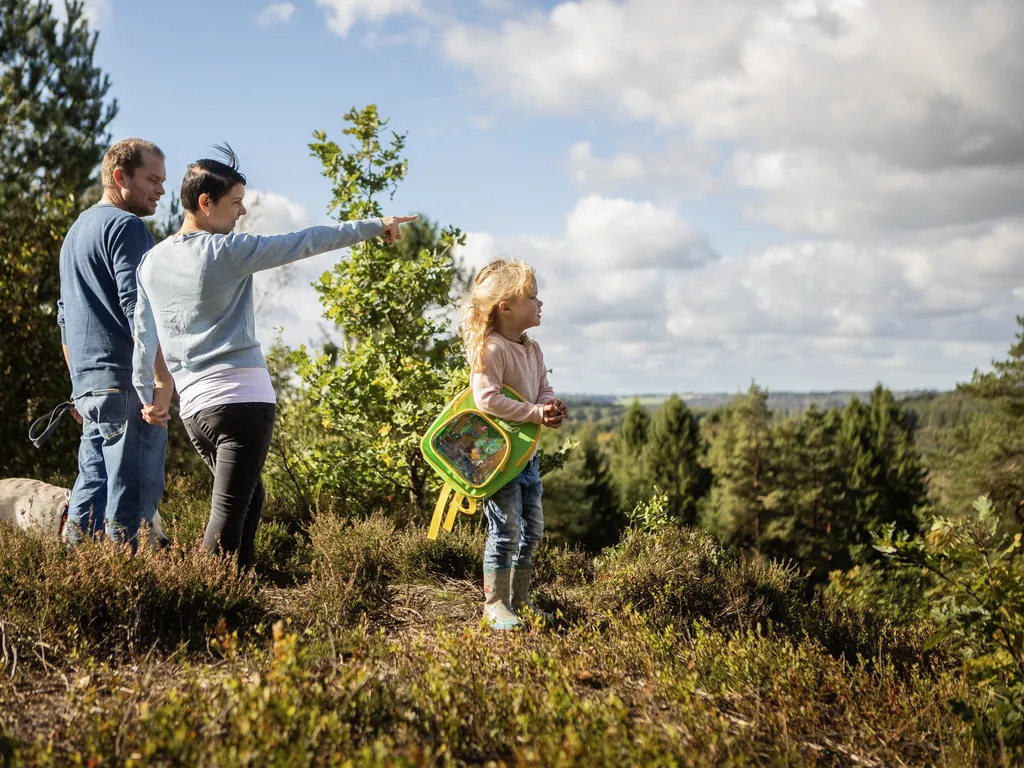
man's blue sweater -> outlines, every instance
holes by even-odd
[[[68,348],[73,397],[110,389],[130,389],[132,385],[134,318],[137,295],[137,269],[144,255],[154,244],[151,234],[140,218],[111,204],[100,203],[84,211],[69,230],[60,252],[60,273],[61,295],[58,304],[57,322],[61,329],[62,341]]]

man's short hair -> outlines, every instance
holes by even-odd
[[[153,153],[161,159],[166,159],[163,151],[153,143],[139,138],[130,138],[115,143],[105,154],[102,165],[102,183],[105,190],[115,187],[114,171],[119,168],[129,177],[133,177],[135,171],[145,163],[145,152]]]
[[[213,146],[225,160],[201,159],[189,165],[182,183],[180,196],[183,209],[194,214],[199,212],[199,198],[206,193],[215,205],[238,184],[245,186],[247,179],[239,170],[239,160],[229,144]]]

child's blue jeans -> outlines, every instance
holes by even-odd
[[[488,525],[488,532],[484,555],[484,569],[491,570],[532,566],[532,554],[543,537],[544,525],[542,502],[543,487],[540,477],[540,467],[539,454],[535,454],[521,473],[492,496],[484,500],[483,507]]]

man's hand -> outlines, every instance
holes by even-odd
[[[144,420],[148,423],[153,425],[162,426],[166,429],[170,418],[169,410],[161,408],[154,404],[145,404],[142,409],[142,415]]]
[[[381,236],[385,243],[392,243],[401,239],[400,225],[418,219],[416,214],[411,216],[382,217],[382,222],[384,226],[384,231]]]
[[[554,403],[548,403],[543,406],[542,415],[542,425],[549,428],[557,429],[561,426],[564,416],[561,409]]]

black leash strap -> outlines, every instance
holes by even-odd
[[[48,416],[44,416],[38,419],[30,426],[28,438],[36,448],[41,448],[49,439],[61,420],[65,413],[74,408],[74,401],[67,401],[57,406]],[[47,422],[44,427],[42,422]]]

